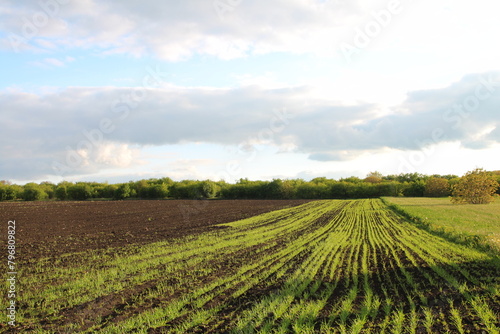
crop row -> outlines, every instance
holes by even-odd
[[[280,333],[457,333],[476,332],[499,333],[500,289],[498,259],[491,255],[461,246],[432,235],[408,223],[391,211],[378,199],[346,201],[316,201],[297,207],[277,211],[221,226],[210,233],[174,241],[69,255],[56,261],[47,258],[19,273],[25,280],[21,293],[20,326],[40,332],[80,331],[110,333],[185,333],[189,332]]]

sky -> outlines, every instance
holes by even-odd
[[[149,178],[159,178],[237,181],[241,178],[260,180],[326,177],[337,179],[352,176],[364,177],[373,170],[388,174],[413,173],[462,175],[475,167],[500,170],[500,49],[498,42],[500,4],[490,0],[383,0],[191,0],[187,1],[3,0],[0,5],[0,178],[20,184],[28,182],[92,181],[116,183]]]

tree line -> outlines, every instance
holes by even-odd
[[[454,189],[458,189],[461,181],[465,176],[461,178],[455,175],[425,175],[417,173],[412,173],[384,176],[376,171],[368,174],[366,178],[350,177],[337,180],[320,177],[307,181],[300,179],[275,179],[271,181],[254,181],[246,179],[241,179],[234,183],[228,183],[224,181],[198,180],[192,180],[174,181],[168,177],[126,182],[127,183],[113,184],[93,182],[69,182],[65,181],[55,184],[49,182],[33,183],[28,183],[22,186],[5,181],[0,181],[0,201],[17,200],[33,201],[38,200],[84,200],[107,199],[121,200],[130,198],[143,199],[212,199],[216,198],[229,199],[341,199],[374,198],[384,196],[429,197],[441,197],[450,196]],[[494,172],[485,172],[491,180],[495,191],[499,194],[500,171]]]

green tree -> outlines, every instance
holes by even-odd
[[[382,182],[382,178],[381,177],[373,176],[367,176],[364,180],[364,182],[375,184],[380,183]]]
[[[55,193],[56,185],[48,181],[45,181],[40,183],[40,188],[46,193],[48,198],[50,199],[54,199],[55,197]]]
[[[172,197],[179,199],[199,199],[203,198],[202,193],[200,187],[200,182],[192,180],[184,180],[179,182],[175,182],[169,189],[169,192]],[[168,188],[167,184],[164,186]]]
[[[425,182],[422,180],[417,180],[412,182],[408,182],[403,190],[403,192],[404,196],[409,197],[422,197],[424,196],[425,188]]]
[[[283,197],[286,199],[292,199],[297,198],[297,197],[299,186],[305,183],[302,179],[288,179],[283,181]],[[320,182],[319,186],[323,186],[325,184],[321,183]]]
[[[494,199],[494,195],[499,187],[499,185],[492,173],[487,172],[481,168],[476,168],[475,170],[467,172],[453,188],[452,193],[452,202],[459,204],[465,203],[472,204],[486,204],[492,202]]]
[[[122,200],[127,198],[131,196],[131,189],[129,184],[127,183],[126,183],[118,186],[116,190],[114,192],[113,198],[115,199]]]
[[[93,198],[113,198],[114,196],[114,191],[117,189],[110,189],[110,185],[106,182],[104,183],[92,183],[91,186],[93,189]]]
[[[442,197],[449,196],[450,192],[450,185],[448,180],[444,178],[432,177],[426,181],[424,195],[428,197]]]
[[[330,188],[330,197],[333,198],[338,199],[342,199],[349,198],[350,188],[354,187],[351,183],[340,181],[341,182],[336,182],[331,185]]]
[[[135,182],[134,187],[136,191],[138,197],[143,198],[149,198],[150,193],[149,195],[150,186],[147,180],[142,180]]]
[[[93,189],[89,184],[85,183],[79,183],[75,184],[70,185],[67,190],[68,192],[68,197],[73,200],[85,200],[89,199],[93,197]]]
[[[48,196],[46,192],[39,185],[35,183],[29,183],[25,185],[23,190],[22,197],[25,201],[31,201],[42,200],[48,198]]]
[[[373,171],[375,172],[371,172],[367,174],[367,178],[370,177],[375,177],[381,179],[383,178],[383,174],[377,171]]]
[[[266,185],[265,190],[265,194],[266,198],[275,199],[283,199],[284,197],[284,192],[283,181],[280,179],[272,179],[274,180],[270,182]]]
[[[386,180],[397,181],[402,183],[407,182],[409,183],[419,181],[425,179],[426,177],[425,175],[417,173],[400,173],[402,174],[394,175],[390,175],[383,177]]]
[[[60,200],[67,200],[69,197],[68,190],[68,186],[72,184],[67,182],[66,182],[62,182],[58,184],[55,191],[55,197]]]
[[[148,190],[149,198],[154,198],[161,199],[165,198],[169,196],[169,189],[167,185],[168,184],[161,183],[159,184],[155,184],[149,187],[149,192]]]
[[[5,201],[7,198],[7,190],[9,186],[4,183],[3,184],[1,180],[0,183],[0,201]]]
[[[298,198],[305,199],[315,199],[320,198],[320,188],[322,187],[327,188],[324,186],[311,183],[313,182],[308,182],[302,184],[297,187],[296,195]]]
[[[107,184],[102,191],[102,198],[113,198],[118,188],[118,185],[114,184]]]
[[[494,177],[495,177],[497,182],[500,184],[500,171],[493,171],[492,173]],[[496,192],[496,193],[500,195],[500,187],[499,187]]]
[[[313,179],[309,182],[312,184],[316,185],[320,184],[324,184],[328,183],[329,180],[325,177],[317,177]]]
[[[6,200],[14,200],[19,199],[21,198],[23,193],[23,189],[21,186],[14,184],[12,184],[7,187],[5,195],[6,196]]]
[[[343,182],[356,183],[360,183],[364,181],[359,178],[355,176],[351,176],[351,177],[340,179],[339,181]]]
[[[217,196],[220,189],[218,185],[215,182],[208,180],[201,182],[200,187],[201,196],[204,198],[214,198]]]

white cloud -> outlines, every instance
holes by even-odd
[[[104,53],[123,53],[139,55],[152,54],[162,59],[171,60],[183,59],[197,53],[216,56],[225,59],[272,52],[335,52],[336,28],[358,13],[359,8],[345,2],[320,2],[308,0],[243,1],[221,14],[214,5],[215,1],[200,0],[185,2],[147,2],[135,0],[117,2],[92,0],[72,2],[58,6],[52,15],[46,15],[47,11],[35,1],[22,5],[12,0],[4,3],[0,18],[5,20],[0,25],[1,29],[25,38],[32,47],[63,48],[71,47],[86,48],[101,48]],[[49,18],[42,24],[33,21],[33,17],[38,14]],[[29,35],[27,26],[34,26],[35,33]],[[53,44],[47,43],[47,39],[52,40]],[[22,18],[27,18],[27,24]]]
[[[67,57],[61,58],[45,58],[39,61],[32,62],[30,63],[31,65],[43,68],[66,67],[65,66],[69,63],[75,61],[75,58],[68,56]]]
[[[43,62],[46,64],[55,66],[60,67],[65,65],[66,64],[62,61],[58,59],[52,58],[45,58]]]
[[[29,45],[31,49],[52,51],[71,48],[90,49],[106,54],[151,55],[162,59],[175,61],[188,58],[195,54],[210,55],[225,59],[275,52],[310,53],[326,56],[341,55],[339,46],[343,43],[353,43],[359,28],[363,30],[368,23],[377,21],[373,15],[388,9],[391,2],[386,0],[374,1],[361,0],[353,1],[281,0],[227,2],[223,14],[215,8],[213,0],[199,0],[171,2],[129,0],[120,2],[91,0],[67,2],[49,10],[39,4],[45,2],[6,0],[0,7],[0,30],[5,31],[8,37],[15,34],[26,40],[17,47],[22,49]],[[372,38],[368,47],[360,50],[361,58],[370,50],[377,52],[383,50],[391,53],[395,50],[417,55],[425,63],[428,58],[438,59],[445,65],[440,68],[442,72],[465,67],[467,71],[484,71],[496,65],[500,51],[493,46],[500,23],[495,15],[498,11],[498,5],[488,0],[471,1],[418,1],[403,0],[397,2],[400,6],[400,13],[393,16],[388,25],[382,24],[380,33]],[[10,48],[8,44],[2,43],[1,47]],[[470,61],[471,57],[480,61]],[[455,57],[459,54],[469,56]]]
[[[176,180],[199,179],[205,179],[207,174],[205,167],[215,164],[213,160],[207,159],[179,159],[165,166],[165,171],[168,171],[168,176]]]
[[[94,88],[76,87],[39,96],[21,92],[6,92],[0,95],[0,103],[3,109],[0,120],[4,138],[10,138],[0,144],[0,155],[7,158],[0,166],[0,173],[8,176],[26,173],[30,175],[55,173],[52,168],[54,161],[70,166],[69,174],[88,173],[112,167],[125,168],[134,163],[140,148],[145,145],[159,146],[189,142],[211,143],[221,145],[240,145],[241,150],[251,153],[253,145],[274,145],[277,151],[303,153],[316,161],[351,160],[364,154],[388,148],[399,150],[418,150],[433,145],[449,142],[460,142],[468,148],[487,148],[500,142],[498,131],[500,123],[497,112],[500,105],[499,74],[495,72],[478,75],[470,75],[444,89],[411,92],[405,102],[393,108],[390,114],[380,113],[378,105],[364,104],[348,106],[326,100],[310,99],[305,103],[309,92],[306,88],[264,89],[253,86],[234,89],[180,88],[170,87],[147,90],[135,95],[140,89],[102,87]],[[144,96],[135,102],[133,96]],[[127,102],[124,96],[132,99]]]
[[[95,151],[95,156],[93,160],[97,163],[100,164],[111,167],[125,168],[130,166],[134,160],[134,156],[137,155],[137,149],[131,149],[128,144],[105,143],[98,146]]]

